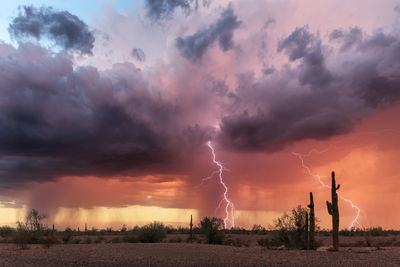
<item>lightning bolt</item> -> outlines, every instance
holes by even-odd
[[[313,177],[320,183],[323,188],[328,188],[330,189],[331,187],[323,182],[321,178],[323,177],[318,174],[316,174],[311,171],[310,167],[306,165],[304,161],[304,157],[307,157],[311,155],[311,153],[315,152],[321,154],[329,150],[331,148],[329,148],[322,151],[319,151],[315,149],[311,150],[309,153],[305,154],[298,153],[296,152],[292,152],[292,154],[298,157],[301,162],[302,167],[307,171],[309,175]],[[360,223],[359,224],[358,219],[360,215],[361,209],[352,202],[351,200],[344,197],[338,192],[337,195],[338,193],[339,198],[348,203],[351,207],[357,211],[356,215],[355,217],[347,228],[349,230],[353,229],[355,224],[357,224],[361,227],[362,227]]]
[[[235,227],[234,216],[234,206],[233,202],[229,200],[228,196],[228,188],[225,183],[223,179],[223,171],[226,170],[222,163],[216,160],[216,154],[214,149],[211,143],[212,142],[208,140],[207,145],[210,149],[211,150],[213,163],[218,167],[218,170],[213,172],[211,175],[203,179],[200,185],[200,186],[206,181],[213,178],[214,176],[218,174],[219,182],[222,186],[224,190],[223,194],[223,198],[220,201],[215,211],[216,212],[220,207],[221,209],[222,204],[225,203],[225,211],[224,226],[226,230],[229,222],[231,227]]]

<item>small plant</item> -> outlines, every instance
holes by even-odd
[[[71,228],[67,227],[62,234],[62,240],[64,244],[68,243],[71,239],[73,235],[73,232]]]

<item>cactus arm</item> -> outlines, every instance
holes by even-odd
[[[328,212],[331,216],[333,213],[333,209],[332,204],[328,201],[326,201],[327,205]]]

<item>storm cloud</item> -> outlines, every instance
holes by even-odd
[[[200,61],[203,56],[211,46],[217,42],[221,50],[226,51],[230,50],[234,46],[233,37],[234,30],[238,28],[241,24],[237,17],[234,13],[233,9],[230,4],[222,13],[219,19],[213,24],[211,24],[208,28],[200,30],[193,34],[186,37],[181,37],[177,38],[176,43],[177,48],[180,50],[181,55],[193,63]]]
[[[46,38],[54,43],[61,48],[70,51],[76,51],[82,54],[91,55],[95,39],[93,34],[85,23],[76,16],[66,11],[59,11],[55,10],[51,7],[44,7],[38,8],[31,6],[22,6],[20,9],[19,15],[13,19],[9,26],[9,32],[11,36],[17,40],[22,40],[32,38],[39,40]]]
[[[174,13],[176,9],[180,8],[184,13],[189,14],[192,9],[197,10],[200,0],[146,0],[145,2],[147,10],[147,16],[155,20],[165,19],[170,18],[173,13]],[[209,6],[211,0],[202,0],[201,2],[204,7]]]
[[[189,36],[177,38],[175,44],[182,56],[158,63],[146,73],[129,63],[119,63],[105,70],[88,65],[75,66],[74,61],[66,55],[28,43],[21,43],[18,48],[2,43],[0,47],[0,92],[4,97],[0,99],[0,177],[3,187],[11,187],[31,181],[45,181],[67,176],[89,176],[108,177],[122,175],[132,176],[153,173],[178,173],[190,160],[190,156],[210,139],[219,148],[236,151],[252,151],[268,153],[284,150],[297,142],[308,139],[321,140],[348,133],[366,116],[382,108],[398,103],[400,96],[400,41],[395,32],[377,31],[370,35],[360,27],[353,27],[348,30],[338,29],[332,32],[326,42],[307,26],[294,27],[278,41],[275,51],[284,62],[281,66],[271,63],[262,76],[241,67],[240,60],[247,59],[247,50],[242,51],[243,57],[237,56],[226,65],[218,65],[214,70],[207,61],[200,64],[182,64],[185,58],[191,63],[199,63],[207,52],[211,54],[216,50],[209,49],[217,44],[222,51],[227,51],[235,46],[233,34],[242,24],[231,5],[227,5],[217,21]],[[45,36],[70,40],[63,47],[89,53],[93,44],[89,45],[51,30],[54,25],[65,25],[56,19],[67,17],[66,13],[25,7],[25,14],[14,19],[10,27],[15,36],[28,34],[39,39]],[[128,45],[124,55],[131,51],[136,60],[143,61],[145,57],[143,50]],[[248,39],[244,37],[237,41],[239,46],[246,42],[268,42],[262,38]],[[42,23],[50,19],[53,14],[55,18],[50,24]],[[234,57],[229,53],[220,53],[225,57]],[[84,24],[82,32],[89,31]],[[179,6],[179,2],[169,2]]]
[[[388,106],[400,102],[400,77],[398,73],[400,40],[387,33],[379,32],[361,38],[359,28],[354,28],[347,33],[340,30],[334,31],[329,38],[339,42],[339,49],[335,58],[324,52],[324,45],[318,36],[309,32],[308,27],[304,26],[296,29],[279,43],[278,51],[287,53],[290,62],[295,63],[290,67],[286,67],[270,75],[257,79],[252,75],[241,75],[238,79],[239,84],[229,108],[229,112],[221,119],[219,139],[226,149],[237,150],[264,151],[272,152],[281,150],[296,142],[307,139],[313,139],[320,140],[351,132],[355,125],[365,116],[374,112],[379,108]],[[352,51],[352,55],[347,54]]]
[[[169,96],[156,88],[152,88],[142,76],[141,71],[129,63],[117,64],[110,70],[100,71],[93,67],[81,67],[73,69],[73,62],[62,54],[53,55],[51,51],[31,44],[21,44],[18,49],[2,44],[0,48],[0,93],[8,96],[0,101],[0,177],[2,187],[11,187],[29,181],[44,181],[64,176],[81,176],[94,175],[100,177],[119,175],[133,175],[137,174],[173,166],[180,156],[180,149],[197,146],[212,138],[207,130],[195,125],[182,125],[178,123],[182,112],[181,108],[172,101]]]

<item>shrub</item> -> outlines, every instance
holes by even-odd
[[[251,231],[256,234],[264,234],[266,233],[266,229],[262,226],[257,224],[254,224]]]
[[[27,245],[31,239],[31,233],[22,223],[18,222],[18,225],[15,232],[14,233],[12,238],[13,242],[14,243],[21,249],[27,249]]]
[[[306,227],[305,229],[306,215],[307,209],[302,207],[300,205],[296,208],[292,209],[291,213],[285,213],[275,221],[275,227],[278,231],[278,237],[280,241],[284,243],[287,248],[298,248],[302,249],[308,247],[305,241]]]
[[[3,237],[11,237],[15,231],[15,229],[8,226],[4,226],[0,227],[0,236]]]
[[[71,228],[67,227],[64,231],[62,235],[62,240],[64,244],[65,242],[65,244],[69,242],[71,239],[73,235],[73,230],[72,232]]]
[[[230,238],[229,238],[224,241],[224,245],[226,245],[238,247],[242,247],[243,244],[241,239],[239,238],[234,239]]]
[[[132,233],[130,233],[126,234],[123,238],[123,242],[132,243],[138,243],[139,241],[138,237],[136,235]]]
[[[280,246],[284,245],[284,243],[278,239],[274,238],[276,239],[263,238],[265,239],[261,239],[257,240],[258,245],[268,248],[268,249],[276,247],[280,247]]]
[[[161,241],[166,237],[167,233],[166,229],[163,223],[158,222],[154,222],[141,227],[137,232],[137,236],[140,242],[147,243],[156,243]]]
[[[222,231],[223,221],[222,219],[213,217],[214,218],[210,218],[206,217],[200,222],[201,229],[203,234],[205,234],[206,238],[206,242],[209,244],[223,244],[224,238],[224,232]]]
[[[57,234],[58,233],[49,233],[48,235],[44,236],[41,237],[39,242],[42,244],[43,244],[44,247],[49,248],[53,245],[55,244],[59,244],[60,242],[59,238]]]
[[[373,227],[375,228],[370,228],[365,231],[372,236],[387,236],[387,233],[381,228],[383,227]]]

